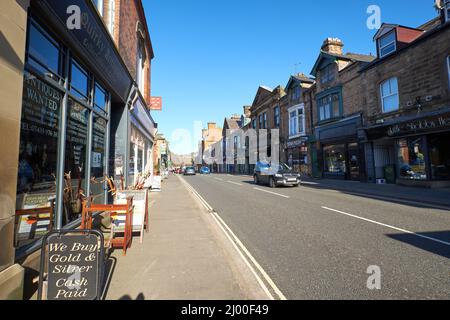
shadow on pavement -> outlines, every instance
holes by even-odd
[[[407,234],[404,233],[400,234],[390,234],[386,236],[393,239],[413,246],[420,249],[430,252],[434,254],[439,255],[445,258],[450,259],[450,246],[442,243],[419,237],[413,234]],[[450,231],[439,231],[435,232],[429,232],[417,233],[420,235],[431,238],[447,242],[450,242]]]
[[[117,263],[117,258],[110,256],[106,262],[105,263],[105,273],[104,271],[105,277],[103,285],[105,285],[104,286],[102,298],[101,300],[105,300],[107,296],[107,295],[111,282]]]
[[[127,301],[144,301],[145,299],[145,297],[143,293],[141,293],[135,298],[137,299],[133,299],[130,295],[125,295],[118,300]]]

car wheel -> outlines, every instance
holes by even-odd
[[[270,189],[271,188],[276,188],[276,186],[275,181],[273,177],[270,177],[269,182]]]
[[[254,178],[254,183],[257,185],[259,185],[259,179],[257,175],[255,175]]]

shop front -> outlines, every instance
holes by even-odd
[[[394,121],[378,126],[367,128],[367,136],[373,148],[373,155],[376,178],[399,184],[429,187],[443,187],[450,186],[450,110],[448,109],[417,116],[399,118]],[[381,165],[392,167],[393,177],[388,176],[390,171],[380,170]],[[380,144],[387,147],[379,149]]]
[[[317,162],[314,163],[319,168],[313,168],[313,171],[320,172],[323,178],[348,180],[363,181],[365,176],[363,171],[364,167],[363,163],[364,155],[363,149],[358,140],[357,130],[361,123],[361,117],[358,115],[353,117],[344,119],[330,124],[321,126],[316,128],[316,137],[317,141],[316,145],[317,151]]]
[[[36,221],[30,217],[21,217],[17,222],[15,235],[16,257],[21,258],[39,248],[38,240],[52,228],[73,228],[79,225],[83,199],[90,197],[95,203],[104,204],[108,202],[108,191],[105,177],[114,164],[109,161],[110,150],[114,142],[110,139],[112,114],[123,112],[132,84],[132,79],[121,59],[111,38],[91,1],[79,1],[82,14],[82,28],[74,32],[67,29],[66,22],[67,16],[66,9],[72,3],[68,0],[32,1],[29,11],[25,68],[24,72],[19,157],[19,168],[17,182],[16,211],[44,207],[54,207],[53,213]]]
[[[297,172],[301,173],[305,175],[311,175],[310,165],[309,146],[309,141],[308,137],[303,137],[295,139],[291,139],[286,143],[287,164]]]

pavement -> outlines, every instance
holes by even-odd
[[[136,239],[125,257],[120,251],[114,252],[109,262],[109,278],[106,293],[106,300],[240,300],[269,299],[240,256],[208,212],[187,188],[181,179],[175,175],[163,182],[161,193],[150,193],[150,232],[145,235],[143,245]]]
[[[417,189],[389,186],[364,186],[360,183],[355,183],[346,188],[319,181],[309,181],[298,188],[282,188],[272,189],[266,186],[255,186],[250,176],[214,175],[186,177],[187,181],[233,232],[264,272],[286,299],[450,299],[450,212],[447,202],[449,198],[447,191]],[[367,282],[373,281],[374,270],[379,270],[380,289],[371,289]]]

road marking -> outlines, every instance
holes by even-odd
[[[219,178],[214,178],[215,180],[220,181],[225,181],[223,179]]]
[[[414,235],[418,237],[422,238],[442,244],[449,246],[450,246],[450,243],[445,241],[430,237],[420,234],[407,230],[393,226],[376,221],[358,216],[348,213],[334,209],[322,206],[323,209],[334,212],[358,219],[375,224],[389,228],[398,231],[405,233]]]
[[[258,188],[255,187],[254,189],[259,191],[264,192],[275,195],[289,199],[291,197],[281,194],[277,193],[262,189]]]
[[[244,185],[236,182],[231,181],[227,181],[228,183],[240,186],[242,186]]]
[[[234,233],[231,229],[223,220],[213,209],[208,203],[186,180],[180,177],[180,179],[185,185],[188,190],[192,192],[203,205],[211,214],[213,218],[236,250],[252,273],[263,290],[271,300],[275,300],[274,296],[270,292],[266,285],[249,261],[250,260],[259,271],[275,293],[277,294],[280,300],[288,300],[274,282],[239,239]]]

